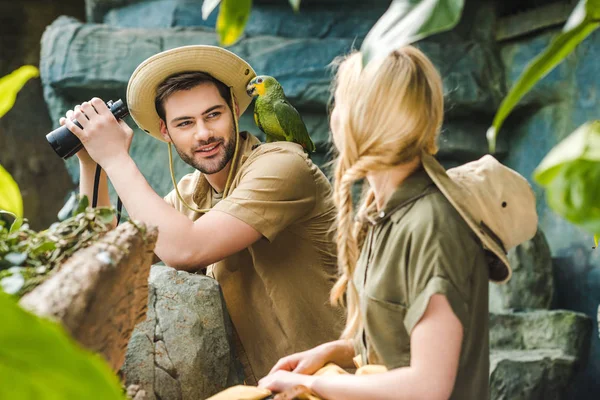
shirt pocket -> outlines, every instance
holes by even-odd
[[[408,308],[402,304],[379,299],[371,295],[366,294],[364,303],[366,308],[364,315],[365,317],[365,330],[368,346],[367,352],[370,364],[382,364],[391,369],[410,365],[410,337],[404,326],[404,321]]]

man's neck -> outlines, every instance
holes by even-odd
[[[212,188],[218,193],[222,193],[224,192],[228,177],[231,166],[232,160],[230,160],[223,169],[218,172],[209,175],[207,174],[204,175],[206,179]]]

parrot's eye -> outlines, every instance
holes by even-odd
[[[264,79],[261,78],[257,79],[257,83],[259,83],[259,84],[263,82],[263,80]]]

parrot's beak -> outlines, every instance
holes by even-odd
[[[246,89],[247,94],[251,97],[254,97],[256,94],[256,89],[254,84],[252,80],[247,86]]]

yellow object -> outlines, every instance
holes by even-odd
[[[26,65],[19,68],[8,75],[0,78],[0,117],[4,116],[14,105],[18,93],[29,79],[39,76],[39,70],[35,67],[30,65]]]
[[[599,239],[599,235],[597,234],[595,236],[594,234],[594,239],[595,247],[593,248],[597,248],[598,246]]]
[[[227,389],[211,397],[206,400],[258,400],[263,399],[268,396],[272,394],[271,390],[250,386],[238,385]]]

